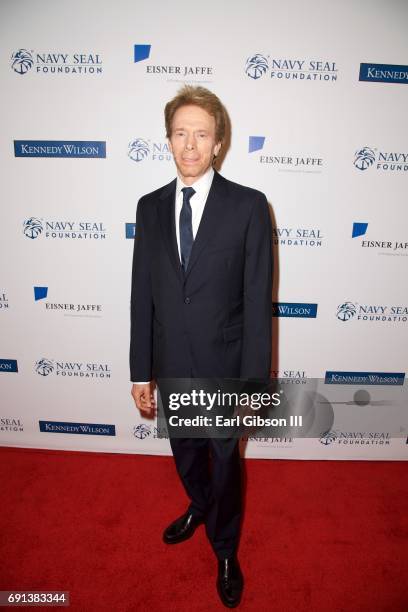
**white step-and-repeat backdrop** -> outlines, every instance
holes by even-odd
[[[12,446],[158,454],[170,453],[167,441],[158,438],[154,422],[142,419],[131,401],[128,364],[130,278],[136,206],[140,196],[170,181],[176,172],[165,138],[163,107],[183,83],[197,83],[212,89],[226,105],[232,122],[231,145],[221,171],[227,178],[265,191],[273,211],[275,259],[274,375],[298,379],[338,377],[372,384],[377,396],[389,385],[403,385],[407,363],[408,297],[406,287],[408,255],[407,212],[408,145],[406,119],[408,86],[407,3],[399,1],[241,1],[171,2],[88,0],[3,0],[0,5],[2,106],[1,118],[1,182],[0,371],[1,401],[0,444]],[[248,457],[327,459],[408,459],[407,436],[394,437],[391,419],[388,427],[361,426],[361,432],[335,429],[311,440],[284,438],[250,440],[245,451]],[[345,387],[344,406],[350,402],[357,387]]]

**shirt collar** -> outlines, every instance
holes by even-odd
[[[211,187],[212,182],[214,175],[214,171],[212,167],[210,167],[207,172],[191,185],[195,191],[200,197],[205,198],[208,194]],[[182,181],[179,176],[177,176],[176,191],[176,197],[179,195],[182,188],[187,187]]]

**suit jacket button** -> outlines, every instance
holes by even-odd
[[[191,300],[189,297],[187,297],[184,299],[184,303],[186,304],[190,304]]]

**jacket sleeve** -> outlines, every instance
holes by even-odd
[[[138,204],[136,218],[136,226],[133,255],[131,294],[130,341],[130,381],[150,381],[152,377],[152,337],[153,305],[150,274],[150,263],[149,244],[144,216],[144,207],[145,203],[142,198]]]
[[[247,231],[246,239],[244,273],[244,312],[243,339],[240,377],[244,379],[262,379],[269,378],[271,361],[272,305],[272,277],[273,271],[271,229],[271,222],[268,203],[264,194],[259,194],[259,198],[254,203]]]

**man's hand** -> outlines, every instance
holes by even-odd
[[[136,406],[143,415],[144,416],[154,416],[156,407],[154,396],[155,382],[151,381],[150,383],[142,384],[133,384],[132,387],[131,394],[135,402]]]

